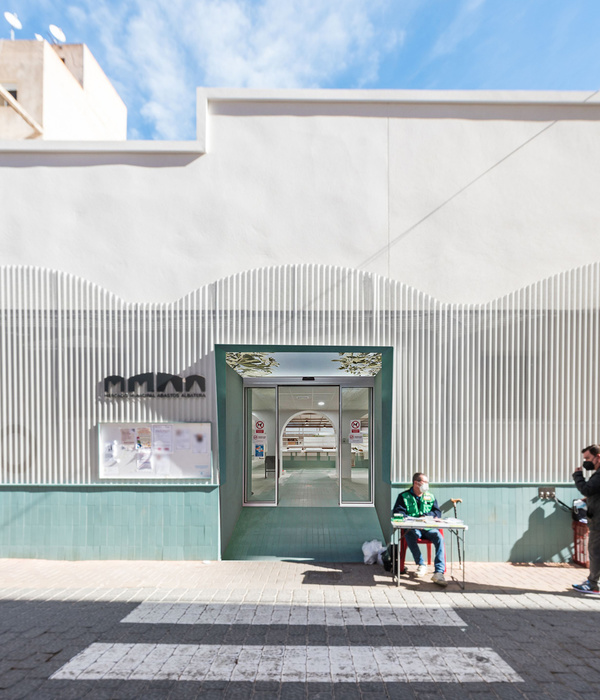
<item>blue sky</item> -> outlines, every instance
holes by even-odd
[[[196,86],[282,88],[505,89],[557,90],[595,90],[600,88],[600,0],[72,0],[0,0],[0,10],[16,12],[24,27],[15,38],[32,39],[36,32],[46,36],[49,23],[62,27],[69,43],[87,43],[129,108],[129,138],[168,139],[191,139],[195,137],[195,90]],[[10,37],[10,27],[0,16],[0,38]]]

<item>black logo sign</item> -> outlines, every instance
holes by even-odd
[[[127,379],[119,375],[112,375],[104,379],[104,398],[128,398],[133,397],[158,398],[204,398],[206,386],[205,378],[200,375],[190,375],[186,377],[161,372],[157,373],[144,373],[132,376]]]

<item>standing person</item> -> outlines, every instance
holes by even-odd
[[[393,509],[393,515],[401,515],[414,517],[425,516],[431,516],[435,518],[441,518],[441,511],[434,496],[429,491],[429,480],[425,474],[418,472],[413,475],[411,488],[399,494]],[[439,530],[434,528],[420,530],[407,528],[404,532],[404,537],[417,565],[416,576],[421,577],[426,574],[427,570],[417,539],[425,539],[431,541],[435,547],[434,572],[431,580],[441,586],[446,586],[447,582],[444,576],[445,564],[445,553],[444,540]]]
[[[600,595],[598,582],[600,577],[600,453],[600,447],[594,444],[582,449],[584,464],[575,469],[573,476],[575,485],[582,495],[586,497],[588,526],[589,530],[588,548],[590,567],[588,579],[581,584],[573,584],[574,589],[581,592]],[[583,477],[583,467],[593,468],[594,472],[587,482]]]

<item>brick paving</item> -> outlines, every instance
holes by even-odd
[[[311,564],[300,562],[173,562],[99,561],[69,562],[0,559],[0,698],[243,698],[247,700],[309,698],[437,698],[575,699],[600,697],[600,598],[582,596],[569,589],[571,584],[585,579],[586,570],[570,565],[524,565],[467,563],[465,591],[453,582],[444,590],[427,580],[403,577],[400,589],[380,567],[357,564]]]

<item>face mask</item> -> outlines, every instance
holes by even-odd
[[[590,470],[595,470],[595,466],[594,462],[587,460],[585,461],[584,461],[582,465],[584,470],[592,471]]]

